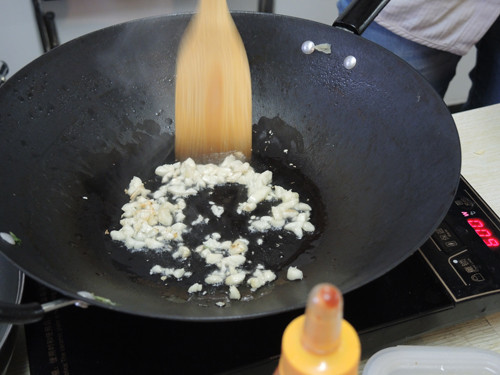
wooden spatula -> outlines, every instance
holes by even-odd
[[[175,154],[178,161],[190,157],[198,161],[216,161],[222,155],[237,151],[241,152],[249,160],[251,155],[251,137],[252,107],[250,69],[245,49],[241,38],[230,14],[226,0],[200,0],[197,13],[193,17],[183,37],[178,53],[175,101]]]

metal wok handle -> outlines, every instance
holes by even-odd
[[[34,323],[41,320],[44,317],[45,313],[61,308],[72,305],[84,308],[88,307],[88,303],[78,300],[60,299],[42,304],[36,303],[18,304],[12,303],[0,302],[0,322],[15,324],[21,324]]]
[[[378,14],[390,0],[353,0],[341,15],[340,14],[333,24],[334,27],[342,28],[358,35],[361,35]]]

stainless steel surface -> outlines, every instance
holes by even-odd
[[[4,83],[7,77],[7,75],[9,71],[8,65],[3,61],[0,60],[0,86]]]
[[[19,303],[21,299],[24,282],[24,274],[22,273],[2,256],[0,256],[0,300],[6,301],[6,302]],[[17,335],[13,325],[0,323],[0,370],[2,373],[6,370],[11,359],[12,353]]]
[[[53,301],[42,304],[42,307],[43,311],[47,313],[58,309],[73,305],[79,307],[83,308],[87,308],[89,306],[86,302],[78,300],[59,299],[54,301]]]

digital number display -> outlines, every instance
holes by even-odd
[[[477,234],[484,242],[489,248],[500,248],[500,241],[486,225],[486,224],[482,219],[476,218],[468,218],[467,221],[470,226],[474,229]]]

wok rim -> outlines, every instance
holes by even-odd
[[[226,321],[258,318],[271,315],[279,314],[295,310],[304,308],[307,296],[304,295],[303,301],[299,302],[294,305],[260,313],[254,313],[251,315],[241,315],[227,316],[228,315],[202,317],[197,316],[167,315],[154,313],[148,314],[147,313],[141,314],[129,308],[122,308],[119,306],[111,306],[105,303],[82,297],[74,291],[71,291],[55,286],[27,270],[16,265],[17,268],[38,282],[68,297],[84,301],[92,305],[101,307],[128,314],[145,316],[145,317],[187,321]],[[59,48],[77,43],[83,38],[87,38],[91,35],[96,34],[100,34],[102,30],[118,28],[131,23],[168,18],[190,17],[193,13],[190,12],[156,16],[152,16],[124,22],[101,29],[84,35],[62,44]],[[245,11],[241,12],[232,12],[234,15],[267,17],[298,20],[301,22],[305,22],[332,28],[332,26],[326,25],[315,21],[305,20],[297,17],[273,14]],[[393,260],[391,269],[403,261],[421,246],[430,236],[434,230],[433,228],[425,237],[413,251]],[[46,54],[30,63],[17,72],[6,82],[6,86],[11,79],[14,82],[16,78],[20,77],[24,71],[35,65]],[[373,275],[361,285],[343,290],[344,294],[376,279],[386,272],[382,271]],[[437,227],[446,215],[448,211],[443,211],[434,227]],[[460,178],[460,174],[458,174],[453,191],[456,193]],[[450,206],[455,196],[450,196],[445,206]],[[461,160],[461,155],[459,154],[459,161]],[[458,140],[458,130],[456,133]],[[341,28],[335,28],[341,30]]]

